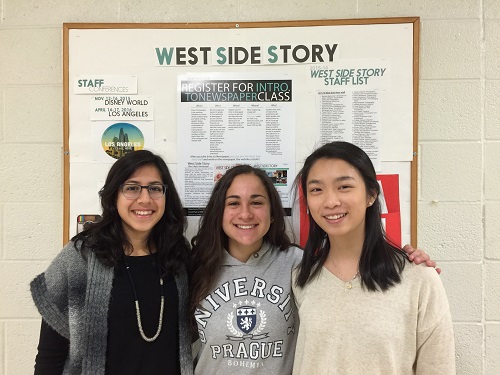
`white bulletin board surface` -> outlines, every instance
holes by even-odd
[[[290,194],[291,184],[305,157],[318,146],[331,140],[345,140],[357,144],[369,154],[379,175],[396,175],[399,186],[398,206],[402,243],[416,242],[416,171],[419,17],[401,18],[267,22],[256,23],[142,24],[64,24],[64,242],[76,234],[78,217],[101,214],[98,193],[110,167],[120,156],[133,149],[149,149],[163,156],[167,162],[188,214],[189,230],[193,233],[200,213],[215,181],[230,166],[241,163],[256,165],[266,170],[280,193],[285,207],[297,221],[296,208]]]

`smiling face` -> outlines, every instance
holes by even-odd
[[[331,243],[341,240],[356,241],[363,241],[365,232],[365,220],[366,210],[376,198],[368,194],[363,178],[353,166],[341,159],[328,159],[324,158],[316,161],[311,168],[307,177],[307,202],[309,210],[314,220],[328,235]]]
[[[271,208],[267,191],[259,177],[253,174],[242,174],[235,177],[226,193],[222,225],[223,230],[228,237],[228,250],[231,255],[242,262],[246,262],[251,254],[259,250],[263,242],[263,238],[269,230],[271,223]]]
[[[149,194],[147,189],[143,188],[138,198],[134,199],[126,198],[119,189],[116,204],[119,215],[122,220],[122,223],[125,233],[132,244],[138,241],[144,241],[148,236],[153,228],[163,216],[165,209],[165,195],[157,199],[152,199]],[[161,176],[157,168],[153,166],[147,165],[136,170],[124,183],[136,184],[144,186],[154,184],[163,184]]]

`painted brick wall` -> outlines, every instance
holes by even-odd
[[[197,0],[151,0],[142,4],[133,0],[82,1],[72,0],[0,0],[0,375],[32,374],[40,320],[29,295],[28,282],[44,269],[62,245],[62,22],[192,22],[249,21],[421,16],[419,136],[419,171],[418,244],[438,261],[451,306],[457,342],[457,373],[461,375],[477,374],[497,375],[500,371],[500,184],[500,0],[311,0],[307,1],[263,0],[211,0],[204,2]]]

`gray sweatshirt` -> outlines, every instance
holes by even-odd
[[[293,246],[283,252],[264,243],[260,250],[245,263],[240,262],[226,252],[221,273],[212,291],[201,303],[203,309],[197,310],[195,315],[201,342],[201,348],[198,354],[195,374],[204,375],[247,374],[286,375],[291,374],[299,323],[291,286],[292,271],[302,258],[302,250]]]

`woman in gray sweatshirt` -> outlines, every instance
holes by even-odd
[[[217,182],[200,223],[199,233],[192,240],[191,304],[190,310],[194,317],[201,345],[194,374],[210,375],[239,374],[291,374],[298,326],[295,304],[291,292],[291,272],[301,260],[302,250],[292,244],[285,231],[285,216],[279,195],[265,171],[246,165],[240,165],[231,169]]]

